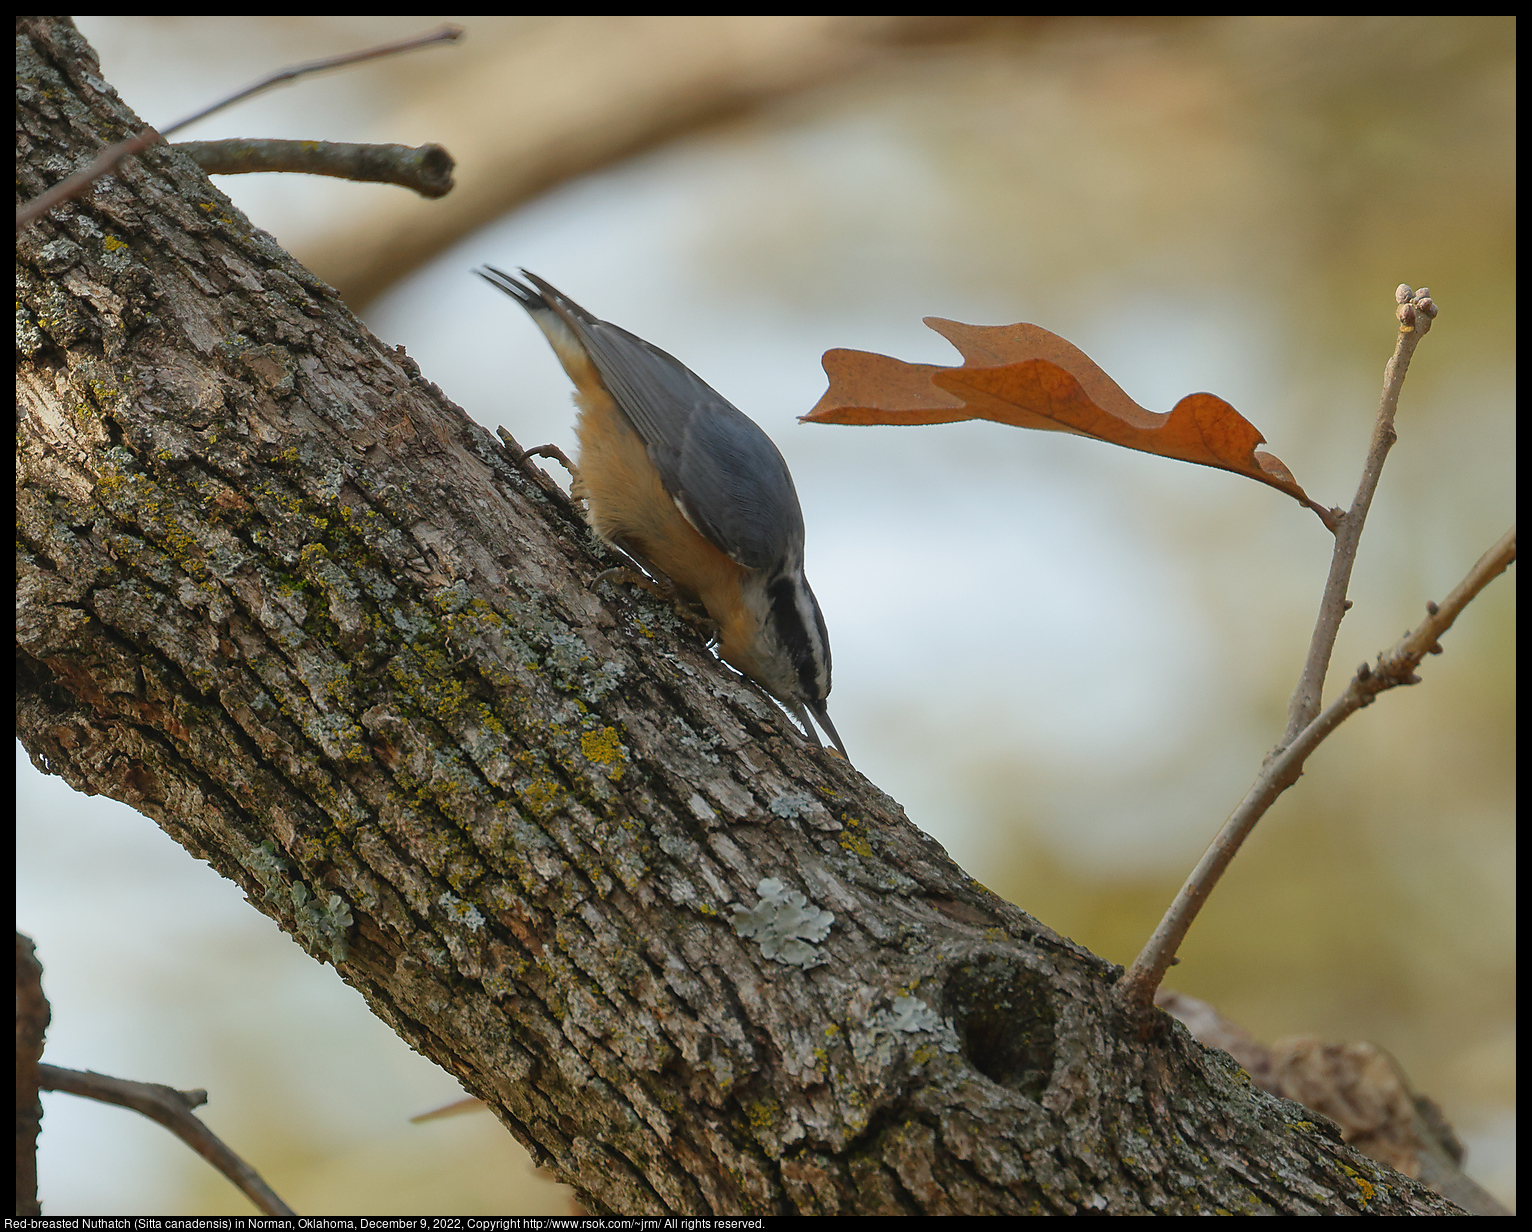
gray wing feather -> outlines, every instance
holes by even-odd
[[[801,511],[789,470],[778,449],[758,426],[671,355],[614,325],[595,318],[540,279],[527,274],[544,294],[556,298],[587,350],[605,385],[638,433],[666,488],[696,529],[738,563],[755,569],[801,557],[804,531]]]

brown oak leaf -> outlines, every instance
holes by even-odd
[[[1255,448],[1265,440],[1256,428],[1224,400],[1206,392],[1184,396],[1169,413],[1154,413],[1138,405],[1085,353],[1061,337],[1037,325],[977,326],[930,316],[924,322],[949,340],[964,357],[962,367],[910,363],[874,353],[835,348],[822,357],[830,387],[803,422],[859,424],[915,425],[986,419],[1018,427],[1070,432],[1145,452],[1242,474],[1284,492],[1316,512],[1333,532],[1340,511],[1328,510],[1309,499],[1286,466],[1272,454]]]

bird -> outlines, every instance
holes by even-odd
[[[804,573],[804,520],[787,462],[763,430],[672,355],[587,311],[542,278],[522,268],[520,280],[488,264],[473,272],[521,304],[543,333],[576,389],[576,491],[586,499],[588,522],[600,538],[628,554],[657,579],[668,580],[682,601],[700,603],[716,626],[718,656],[769,692],[798,721],[813,744],[822,747],[809,714],[849,762],[846,750],[829,717],[826,700],[831,688],[831,652],[823,614]]]

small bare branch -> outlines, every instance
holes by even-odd
[[[1428,603],[1426,620],[1415,630],[1407,634],[1392,648],[1380,656],[1369,687],[1373,695],[1397,684],[1415,683],[1414,670],[1427,654],[1441,653],[1439,639],[1452,625],[1460,613],[1477,594],[1516,559],[1516,528],[1514,523],[1495,545],[1484,554],[1464,579],[1440,604]]]
[[[176,143],[173,147],[191,156],[206,173],[224,175],[263,172],[283,172],[321,175],[361,182],[388,183],[408,188],[427,198],[440,198],[453,188],[454,159],[442,146],[432,143],[413,148],[395,144],[365,144],[283,139],[229,139],[217,141]]]
[[[279,70],[187,117],[161,130],[147,128],[135,136],[106,148],[85,168],[49,189],[17,210],[17,232],[55,207],[77,196],[98,179],[114,172],[123,160],[146,149],[161,138],[235,103],[302,76],[414,49],[439,42],[456,40],[464,33],[462,27],[448,24],[425,34],[360,51],[326,58]]]
[[[1395,352],[1386,366],[1380,405],[1364,469],[1353,503],[1338,527],[1331,565],[1307,659],[1290,703],[1289,724],[1277,749],[1285,747],[1318,713],[1329,662],[1343,616],[1350,605],[1346,596],[1368,510],[1381,477],[1384,461],[1396,438],[1394,424],[1400,392],[1416,345],[1429,330],[1438,310],[1425,287],[1414,291],[1403,283],[1396,289],[1397,317],[1400,323]]]
[[[411,1124],[418,1124],[440,1119],[450,1118],[487,1109],[488,1105],[478,1098],[468,1096],[408,1118]]]
[[[1346,595],[1365,521],[1386,457],[1396,438],[1394,423],[1400,394],[1413,352],[1439,312],[1426,287],[1415,291],[1403,283],[1395,290],[1400,334],[1387,368],[1372,439],[1354,501],[1338,525],[1331,567],[1307,659],[1291,701],[1288,728],[1279,744],[1267,757],[1249,792],[1221,829],[1177,895],[1144,948],[1116,987],[1117,1002],[1129,1015],[1149,1024],[1154,993],[1211,891],[1258,820],[1300,775],[1306,758],[1340,721],[1376,695],[1358,693],[1358,681],[1367,674],[1365,664],[1341,701],[1357,692],[1358,700],[1346,710],[1339,702],[1319,718],[1319,699],[1342,617],[1351,605]]]
[[[454,41],[464,35],[463,27],[445,24],[424,34],[358,51],[320,59],[276,71],[245,88],[175,123],[161,131],[167,136],[223,108],[300,77],[416,49],[443,41]]]
[[[1199,861],[1142,952],[1116,986],[1117,1002],[1134,1015],[1141,1015],[1148,1006],[1198,912],[1248,834],[1281,793],[1298,780],[1309,755],[1343,721],[1388,688],[1419,681],[1414,671],[1426,654],[1440,652],[1439,640],[1470,600],[1515,559],[1515,530],[1513,526],[1476,564],[1442,604],[1428,604],[1428,619],[1417,629],[1405,634],[1393,648],[1379,655],[1377,669],[1363,663],[1342,695],[1285,747],[1268,758],[1247,795]]]
[[[200,1090],[183,1092],[164,1085],[132,1081],[44,1064],[38,1066],[40,1089],[60,1091],[135,1110],[169,1129],[234,1183],[264,1214],[290,1216],[297,1214],[282,1201],[253,1168],[230,1149],[192,1113],[192,1109],[206,1102],[207,1092]]]
[[[133,137],[104,148],[88,166],[50,188],[17,210],[17,232],[55,207],[77,196],[98,179],[115,171],[120,163],[129,156],[140,153],[160,139],[161,135],[152,126]]]

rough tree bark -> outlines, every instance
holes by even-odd
[[[1257,1089],[1225,1053],[1204,1049],[1168,1019],[1145,1041],[1113,1020],[1108,993],[1119,972],[978,885],[852,767],[801,742],[774,704],[720,663],[656,601],[592,584],[609,560],[556,489],[357,323],[334,293],[257,230],[187,160],[160,146],[18,237],[18,730],[37,766],[141,810],[341,974],[400,1035],[489,1102],[518,1139],[595,1211],[638,1213],[1461,1213],[1443,1199],[1343,1145],[1328,1121]],[[139,124],[104,83],[90,48],[65,20],[23,19],[18,24],[18,192],[30,197]]]

